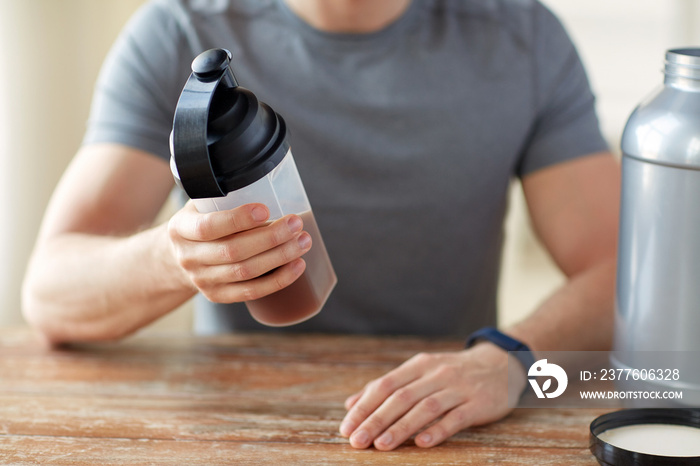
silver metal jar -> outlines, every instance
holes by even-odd
[[[628,121],[622,137],[622,191],[617,276],[615,347],[611,362],[618,369],[636,369],[637,379],[629,382],[628,386],[653,390],[683,390],[683,399],[661,404],[700,405],[700,276],[700,48],[672,49],[666,52],[663,85],[635,109]],[[648,372],[653,369],[655,373],[652,380]],[[639,374],[646,374],[646,380],[640,380]]]

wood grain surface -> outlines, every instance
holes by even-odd
[[[231,335],[216,337],[194,337],[183,333],[131,338],[120,343],[79,345],[57,349],[45,348],[26,331],[0,330],[0,463],[13,464],[408,464],[597,465],[588,448],[588,424],[605,409],[518,409],[499,423],[464,430],[437,448],[419,449],[410,440],[393,452],[352,449],[337,431],[344,414],[343,400],[370,380],[381,375],[419,351],[459,350],[462,342],[401,338],[310,335]]]

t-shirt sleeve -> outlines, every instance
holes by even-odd
[[[582,63],[575,47],[562,25],[549,10],[540,5],[535,9],[534,20],[533,66],[534,77],[535,117],[528,141],[521,155],[516,174],[521,177],[547,166],[588,154],[607,150],[608,146],[600,131],[599,123],[595,110],[595,99]]]
[[[96,84],[83,145],[95,143],[118,143],[140,149],[165,159],[169,158],[169,134],[178,97],[189,73],[189,65],[184,63],[182,58],[185,41],[178,22],[161,2],[149,2],[134,14],[123,30],[105,59]]]

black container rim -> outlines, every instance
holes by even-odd
[[[700,428],[700,409],[692,408],[640,408],[636,409],[626,409],[602,415],[590,423],[589,449],[601,465],[619,466],[634,465],[675,465],[679,466],[700,464],[698,456],[664,456],[632,451],[609,444],[598,437],[600,433],[619,427],[649,424],[669,424]]]

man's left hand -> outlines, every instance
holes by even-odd
[[[511,410],[508,406],[508,354],[491,343],[483,342],[468,350],[442,353],[420,353],[385,375],[368,383],[361,391],[349,397],[344,404],[348,412],[340,426],[341,435],[350,438],[350,444],[356,448],[366,448],[373,444],[378,450],[393,450],[416,433],[415,444],[420,447],[431,447],[441,443],[456,433],[470,426],[486,424],[505,417]],[[522,373],[522,387],[526,381]]]

